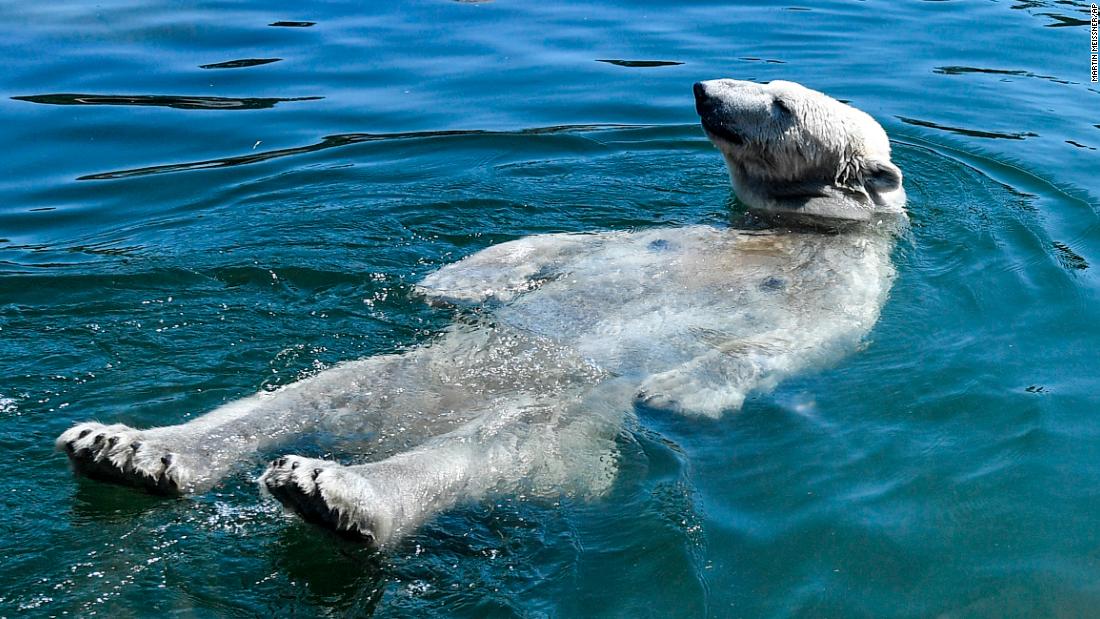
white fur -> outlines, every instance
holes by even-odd
[[[901,215],[904,197],[883,130],[866,114],[796,84],[775,82],[769,85],[720,80],[696,85],[697,105],[706,129],[727,160],[737,194],[752,207],[802,223],[846,224],[827,234],[814,227],[749,231],[705,226],[529,237],[491,247],[425,277],[418,289],[428,302],[455,307],[466,316],[433,340],[404,352],[345,363],[273,393],[262,393],[229,403],[187,424],[139,431],[120,425],[80,424],[57,439],[80,473],[166,492],[199,492],[212,486],[239,461],[305,433],[325,431],[361,445],[366,463],[349,466],[291,456],[276,459],[261,478],[262,487],[304,518],[382,546],[397,540],[440,511],[496,493],[600,495],[610,487],[617,467],[616,437],[637,406],[670,413],[711,417],[740,408],[749,394],[768,390],[785,377],[851,352],[876,321],[893,277],[891,227],[876,224],[889,214]]]

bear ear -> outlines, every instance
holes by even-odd
[[[888,161],[873,159],[864,161],[864,168],[862,176],[865,188],[870,192],[880,193],[893,191],[899,189],[902,183],[902,174],[899,168]]]

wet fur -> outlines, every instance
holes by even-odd
[[[382,547],[397,541],[442,510],[497,494],[601,496],[614,481],[618,460],[616,438],[639,406],[662,413],[714,417],[740,408],[748,395],[768,390],[784,378],[851,353],[875,322],[895,274],[890,259],[896,221],[904,218],[900,171],[891,163],[885,133],[868,115],[796,84],[717,80],[696,85],[696,104],[706,130],[727,161],[735,191],[750,206],[786,222],[773,230],[749,231],[707,226],[535,236],[495,245],[427,276],[417,290],[428,303],[454,308],[456,322],[433,340],[400,353],[347,362],[272,393],[260,393],[229,403],[185,424],[144,430],[89,422],[71,428],[56,440],[79,474],[168,494],[187,494],[208,490],[240,463],[305,434],[319,432],[343,436],[367,455],[353,466],[289,455],[276,458],[260,478],[261,487],[304,519]]]

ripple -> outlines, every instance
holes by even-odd
[[[1084,257],[1072,250],[1069,246],[1062,242],[1053,240],[1052,245],[1055,251],[1055,256],[1059,264],[1064,268],[1068,270],[1085,270],[1089,268],[1089,264]]]
[[[961,75],[973,73],[984,74],[1014,76],[1042,79],[1061,84],[1077,84],[1077,82],[1073,82],[1055,77],[1056,76],[1043,75],[1024,70],[1002,69],[993,69],[962,66],[942,66],[933,69],[933,73],[945,75]]]
[[[739,60],[747,61],[752,62],[762,62],[768,64],[787,64],[786,61],[776,59],[772,59],[755,57],[740,57]]]
[[[267,25],[274,27],[281,27],[304,28],[315,26],[316,22],[308,21],[277,21]]]
[[[208,64],[200,65],[199,68],[206,69],[219,69],[242,68],[265,65],[281,61],[281,58],[249,58],[247,59],[240,59]]]
[[[1055,13],[1038,13],[1038,15],[1049,17],[1054,20],[1054,23],[1046,24],[1046,27],[1059,27],[1082,26],[1086,26],[1090,25],[1090,20],[1081,19]]]
[[[636,60],[614,59],[596,59],[596,62],[606,63],[624,67],[635,68],[644,68],[668,66],[682,65],[684,62],[675,61],[653,60]]]
[[[244,98],[193,96],[149,95],[107,95],[59,93],[53,94],[22,96],[13,96],[12,99],[47,105],[89,105],[166,107],[178,109],[197,110],[236,110],[272,108],[279,103],[287,102],[320,100],[324,97],[316,96],[285,98]]]
[[[1038,133],[1030,132],[1006,133],[995,132],[953,127],[928,121],[910,118],[902,116],[897,116],[898,119],[907,124],[935,129],[974,137],[994,139],[1004,139],[1021,140],[1031,137],[1038,137]]]
[[[388,133],[383,134],[361,133],[338,134],[324,137],[321,141],[304,146],[272,150],[231,157],[199,161],[160,165],[80,176],[77,180],[107,180],[194,170],[221,168],[252,164],[278,158],[315,152],[360,143],[378,141],[440,138],[457,136],[512,135],[536,135],[622,129],[646,128],[646,125],[600,124],[584,125],[564,125],[524,129],[516,131],[458,130]]]
[[[1090,20],[1073,17],[1057,12],[1038,12],[1032,13],[1031,9],[1056,9],[1062,11],[1067,10],[1066,7],[1076,7],[1078,12],[1086,16],[1089,15],[1091,4],[1074,0],[1054,0],[1053,2],[1045,0],[1022,0],[1009,7],[1016,10],[1025,10],[1032,15],[1050,18],[1053,22],[1044,25],[1050,28],[1090,25]]]

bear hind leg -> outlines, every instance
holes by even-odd
[[[176,495],[194,491],[197,485],[203,482],[204,463],[187,453],[174,450],[171,441],[166,441],[154,431],[140,431],[121,424],[107,425],[91,422],[77,425],[63,433],[56,441],[57,448],[67,454],[75,471],[90,478],[143,488],[159,494]]]

